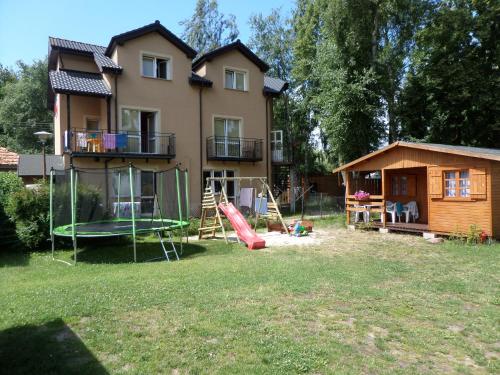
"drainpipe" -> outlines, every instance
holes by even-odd
[[[200,196],[200,202],[202,202],[203,198],[204,189],[203,172],[203,110],[202,93],[203,87],[200,86],[199,91],[199,141],[200,163],[200,167],[199,174],[201,182],[200,185],[201,185]]]
[[[266,136],[265,143],[266,151],[265,149],[266,170],[266,174],[268,181],[269,184],[272,184],[269,173],[269,166],[270,162],[269,157],[269,136],[270,132],[269,127],[269,107],[270,99],[273,100],[269,97],[266,97],[266,127]]]
[[[117,75],[114,76],[115,90],[115,133],[119,132],[118,131],[118,84]]]

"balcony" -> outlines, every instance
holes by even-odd
[[[207,142],[206,146],[207,150],[207,160],[222,161],[255,162],[263,160],[263,139],[238,138],[213,136],[207,138]]]
[[[271,142],[271,160],[273,164],[280,165],[287,165],[291,164],[291,153],[289,149],[283,146],[283,144],[282,144]]]
[[[159,133],[137,132],[132,131],[110,132],[99,130],[73,129],[69,137],[65,131],[65,150],[75,156],[97,157],[102,156],[132,157],[141,158],[157,158],[170,159],[175,158],[175,135],[171,133]]]

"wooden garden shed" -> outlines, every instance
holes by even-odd
[[[341,172],[346,189],[346,208],[348,224],[363,216],[363,221],[369,221],[374,225],[396,230],[419,232],[431,232],[440,234],[467,233],[472,226],[486,232],[489,236],[500,238],[500,149],[493,149],[435,144],[413,143],[399,141],[335,169],[334,173]],[[389,205],[396,207],[394,202],[399,202],[398,207],[407,207],[409,202],[418,208],[417,219],[407,221],[402,214],[394,223],[388,210]],[[354,193],[362,191],[370,194],[369,198],[362,200]]]

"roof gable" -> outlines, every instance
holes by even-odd
[[[462,156],[478,158],[489,160],[500,161],[500,149],[483,148],[451,145],[438,144],[416,143],[410,142],[398,141],[389,145],[341,166],[333,170],[333,173],[336,173],[379,155],[392,149],[399,147],[404,147],[426,151],[439,152]]]
[[[117,45],[122,45],[129,40],[137,38],[149,33],[156,32],[158,33],[186,54],[187,57],[191,59],[197,55],[197,51],[196,51],[167,29],[157,20],[153,23],[127,32],[112,37],[112,38],[104,54],[109,57]]]
[[[107,47],[92,44],[52,37],[49,37],[49,45],[50,49],[49,54],[49,70],[55,70],[57,63],[57,54],[54,52],[60,52],[81,55],[91,57],[93,57],[95,63],[101,72],[108,73],[113,73],[120,74],[122,70],[121,66],[117,64],[110,58],[104,54]]]
[[[269,66],[254,53],[245,45],[238,39],[234,42],[224,46],[211,51],[199,57],[194,61],[192,66],[193,70],[195,70],[205,63],[210,61],[215,58],[230,51],[237,50],[241,53],[258,67],[262,72],[266,72],[269,70]]]

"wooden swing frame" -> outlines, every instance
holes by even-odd
[[[279,221],[284,229],[285,233],[289,234],[289,230],[285,224],[278,206],[265,177],[207,177],[205,189],[202,201],[202,210],[199,230],[199,239],[205,238],[203,236],[208,234],[211,238],[215,238],[215,233],[218,228],[221,228],[226,243],[228,243],[227,235],[224,228],[220,212],[218,206],[219,203],[230,204],[226,192],[225,186],[228,181],[250,181],[251,184],[255,179],[260,183],[261,187],[260,193],[262,198],[259,201],[258,207],[255,211],[255,219],[254,230],[256,230],[259,218],[264,217],[268,222],[270,217]],[[212,182],[220,182],[221,188],[219,202],[217,202],[212,186]],[[271,199],[267,204],[267,213],[264,215],[260,214],[263,195],[265,195]],[[215,214],[211,216],[208,214],[215,209]],[[212,222],[206,226],[206,221],[212,219]],[[239,238],[237,237],[238,242],[240,242]]]

